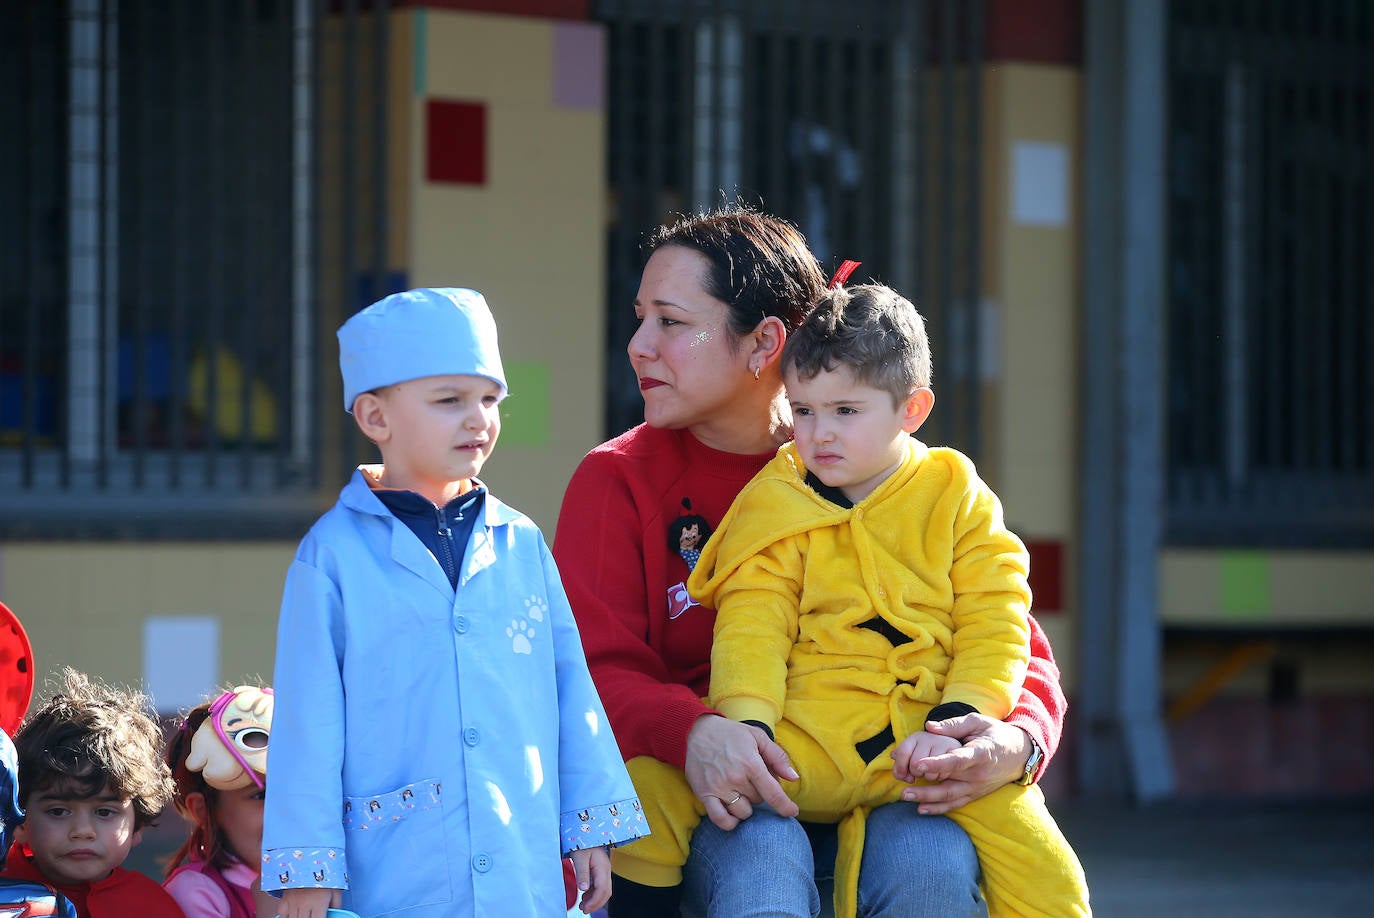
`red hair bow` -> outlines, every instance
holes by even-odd
[[[837,269],[828,285],[828,289],[833,289],[842,286],[848,279],[855,269],[861,265],[861,262],[849,260],[844,260]]]

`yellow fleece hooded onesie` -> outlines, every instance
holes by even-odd
[[[913,439],[901,466],[870,495],[849,509],[829,502],[806,484],[802,459],[790,443],[744,488],[715,532],[687,584],[693,598],[717,610],[709,702],[726,716],[769,724],[802,779],[785,785],[807,821],[840,822],[840,854],[836,864],[835,907],[839,918],[855,915],[865,816],[870,808],[898,800],[903,785],[894,775],[890,752],[901,739],[923,728],[929,710],[944,702],[963,702],[994,718],[1006,717],[1020,691],[1029,654],[1027,555],[1021,541],[1004,526],[1000,503],[965,456],[951,449],[929,449]],[[949,814],[969,834],[978,852],[990,915],[1067,916],[1090,915],[1083,869],[1046,808],[1039,788],[1008,785]]]

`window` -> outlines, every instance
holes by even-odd
[[[642,421],[642,401],[624,351],[635,326],[631,309],[643,261],[640,245],[656,224],[738,198],[798,224],[826,270],[849,258],[866,260],[854,282],[877,276],[912,298],[924,316],[942,367],[937,377],[942,405],[922,436],[979,453],[982,328],[979,323],[980,183],[980,81],[974,78],[983,52],[982,4],[912,4],[893,0],[685,5],[623,0],[593,5],[609,36],[608,181],[611,205],[608,232],[608,433],[615,435]]]
[[[1171,7],[1169,166],[1169,287],[1167,393],[1168,529],[1172,542],[1374,544],[1374,361],[1374,183],[1371,126],[1374,121],[1374,8],[1367,4],[1232,2],[1209,4],[1174,3]]]
[[[0,189],[9,237],[0,251],[0,526],[10,533],[52,534],[134,528],[149,520],[223,534],[239,519],[283,520],[296,508],[306,514],[314,478],[309,390],[309,317],[299,281],[311,271],[296,177],[302,140],[298,130],[293,5],[288,2],[192,5],[171,0],[73,0],[69,4],[29,3],[3,15],[4,113],[19,142],[4,145]]]

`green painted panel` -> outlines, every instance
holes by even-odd
[[[1270,561],[1267,553],[1256,551],[1233,551],[1221,554],[1219,562],[1220,610],[1223,618],[1243,620],[1269,619],[1272,609],[1270,575]]]
[[[550,374],[548,364],[541,362],[505,361],[504,366],[510,393],[501,403],[502,431],[497,445],[535,447],[547,446],[549,439],[550,409]]]

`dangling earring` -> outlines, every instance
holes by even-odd
[[[753,374],[755,381],[758,381],[760,378],[760,373],[761,369],[760,367],[756,367]]]

